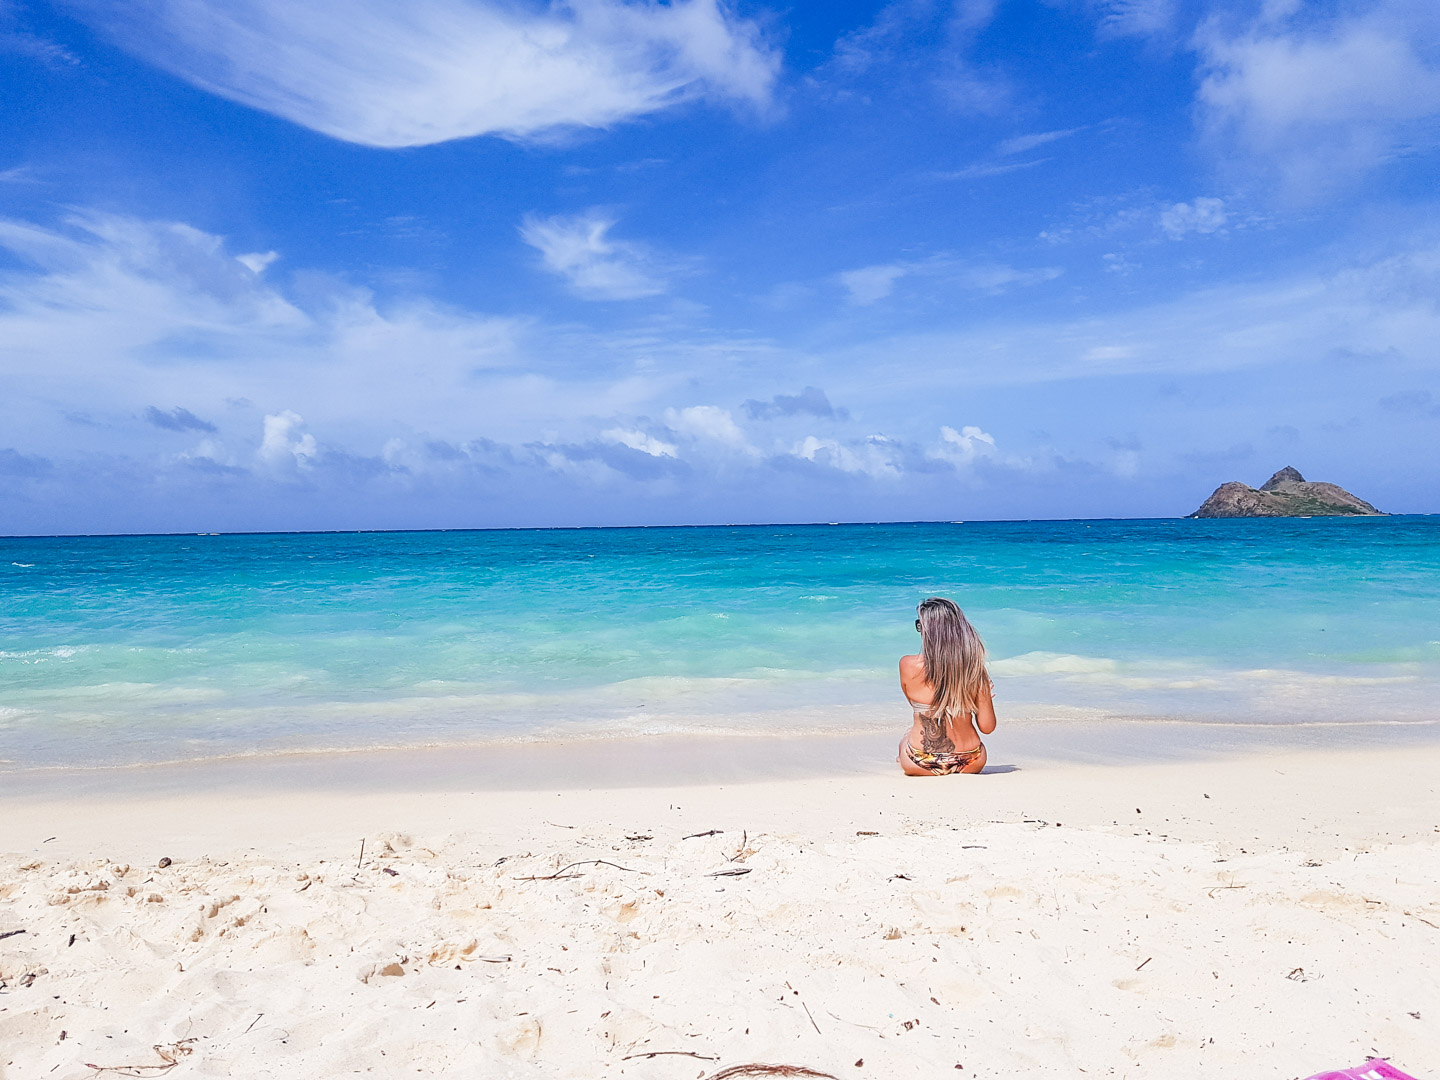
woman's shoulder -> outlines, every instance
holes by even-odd
[[[923,673],[923,656],[919,654],[901,656],[899,663],[899,668],[902,674],[908,676],[913,674],[917,675]]]

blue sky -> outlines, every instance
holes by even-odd
[[[823,4],[327,0],[0,1],[0,533],[23,533],[1180,515],[1231,478],[1257,484],[1287,463],[1401,513],[1440,510],[1440,7],[1431,0],[909,0]]]

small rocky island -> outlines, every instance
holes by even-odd
[[[1383,512],[1335,484],[1306,481],[1296,468],[1287,466],[1277,472],[1258,490],[1238,481],[1222,484],[1190,518],[1350,516],[1384,516]]]

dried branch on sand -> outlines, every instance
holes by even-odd
[[[586,860],[571,863],[552,874],[540,876],[528,876],[517,878],[517,880],[528,881],[539,881],[556,880],[568,877],[578,877],[583,875],[566,873],[576,866],[595,865],[602,865],[609,866],[622,871],[649,875],[649,872],[625,867],[606,860]]]
[[[106,1073],[134,1077],[163,1076],[181,1063],[181,1059],[193,1052],[193,1039],[186,1039],[169,1045],[156,1045],[152,1048],[162,1060],[162,1064],[105,1066],[86,1063],[85,1067],[94,1070],[93,1077],[98,1077]]]
[[[703,1080],[729,1080],[727,1078],[765,1076],[822,1078],[824,1080],[839,1080],[831,1074],[824,1073],[801,1066],[752,1063],[727,1067]]]

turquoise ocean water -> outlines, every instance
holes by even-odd
[[[910,719],[894,683],[897,656],[918,649],[913,606],[931,593],[956,598],[988,641],[1002,720],[1028,723],[1110,717],[1267,725],[1435,724],[1440,714],[1440,517],[1375,519],[1101,521],[338,534],[0,539],[0,770],[138,763],[307,750],[456,744],[662,732],[731,734],[900,731]]]

